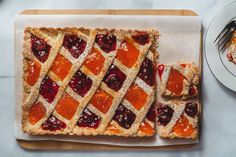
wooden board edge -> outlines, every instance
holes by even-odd
[[[89,151],[106,151],[110,150],[117,151],[128,151],[137,150],[135,151],[142,150],[176,150],[176,149],[180,150],[193,149],[196,145],[197,147],[198,143],[190,144],[173,145],[167,146],[153,146],[149,147],[149,146],[140,147],[134,146],[117,146],[113,145],[95,144],[80,143],[74,142],[69,142],[65,141],[61,142],[49,140],[43,141],[33,141],[21,140],[17,139],[18,144],[23,148],[25,149],[34,150],[70,150]],[[47,148],[45,148],[45,143],[47,146]]]
[[[112,145],[94,144],[81,143],[71,142],[67,142],[65,141],[61,142],[49,140],[45,141],[32,141],[16,139],[17,142],[22,148],[32,150],[67,150],[90,151],[104,151],[113,150],[120,151],[143,150],[180,150],[193,149],[196,145],[197,147],[198,143],[190,144],[173,145],[165,146],[138,147],[134,146],[116,146]],[[153,9],[149,10],[137,9],[130,10],[122,9],[117,10],[113,9],[103,10],[96,10],[82,9],[80,10],[24,10],[19,13],[21,15],[58,15],[56,14],[65,15],[95,15],[93,14],[100,15],[158,15],[169,16],[167,15],[176,16],[198,16],[198,14],[191,10],[157,10]],[[200,60],[200,69],[202,73],[202,31],[201,33],[201,37]],[[47,148],[45,148],[45,147],[45,142],[47,146]],[[202,104],[201,101],[200,99],[200,103]]]
[[[184,10],[186,9],[180,10],[164,10],[148,9],[150,10],[144,9],[134,9],[130,10],[122,9],[115,10],[117,9],[98,10],[80,9],[82,10],[60,10],[56,9],[58,10],[24,10],[19,13],[22,15],[41,15],[45,14],[50,15],[59,15],[57,14],[64,15],[79,15],[77,14],[82,15],[161,15],[184,16],[197,16],[199,15],[195,12],[191,10]]]

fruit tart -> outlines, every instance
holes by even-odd
[[[100,29],[70,28],[37,28],[29,27],[25,29],[24,38],[23,65],[23,86],[24,92],[22,110],[22,128],[24,132],[33,135],[58,134],[79,135],[107,135],[130,136],[150,136],[154,134],[154,119],[152,118],[156,112],[152,112],[155,107],[154,98],[155,89],[154,60],[157,55],[156,48],[158,40],[158,32],[153,30],[147,31],[132,30]],[[112,130],[111,128],[118,128]]]

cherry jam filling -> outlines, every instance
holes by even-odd
[[[150,108],[146,116],[146,118],[150,121],[155,122],[156,120],[156,116],[157,114],[156,109],[156,105],[157,104],[153,103]]]
[[[188,102],[188,104],[187,102],[184,110],[187,115],[194,118],[197,114],[198,112],[198,107],[197,103],[193,102]]]
[[[129,129],[135,120],[136,116],[131,110],[127,109],[124,105],[120,104],[117,109],[116,109],[114,117],[113,115],[113,120],[114,120],[122,127],[126,129]]]
[[[79,70],[78,70],[72,78],[69,84],[69,85],[72,89],[75,92],[81,96],[84,97],[87,92],[88,92],[92,85],[92,80]]]
[[[147,58],[146,57],[142,64],[139,71],[138,76],[146,83],[151,86],[153,86],[155,83],[155,76],[154,65],[153,65],[152,61]]]
[[[83,112],[79,119],[77,123],[77,126],[82,127],[87,127],[97,129],[101,122],[101,117],[100,117],[93,113],[89,110],[86,108]]]
[[[42,125],[42,129],[45,130],[54,131],[58,130],[62,130],[62,129],[66,128],[66,124],[60,120],[55,117],[56,116],[51,115]]]
[[[67,50],[68,48],[68,50],[74,58],[78,58],[84,51],[87,43],[86,41],[78,37],[77,35],[73,34],[65,34],[64,38],[63,45]]]
[[[159,65],[158,65],[157,69],[159,77],[161,78],[162,75],[164,70],[164,66],[165,65],[161,64]]]
[[[112,34],[97,34],[95,40],[95,41],[100,48],[105,52],[108,53],[115,50],[116,48],[116,36]]]
[[[174,111],[172,108],[167,105],[165,105],[159,104],[159,106],[157,110],[157,116],[158,120],[157,121],[159,125],[161,125],[166,126],[170,121],[173,115]]]
[[[124,80],[125,82],[126,76],[120,69],[119,69],[114,65],[112,65],[109,70],[106,74],[103,81],[107,84],[108,87],[116,91],[117,91],[122,87]]]
[[[148,34],[146,32],[142,32],[138,31],[136,33],[132,35],[132,39],[133,38],[135,42],[139,43],[140,45],[144,45],[148,43],[149,43],[150,39]]]
[[[197,92],[197,91],[192,85],[189,90],[189,95],[192,96],[198,93]]]
[[[41,83],[39,91],[39,94],[43,96],[44,99],[49,103],[51,103],[54,99],[54,98],[56,95],[58,91],[59,86],[50,78],[47,76],[45,76]]]
[[[47,59],[49,55],[51,47],[51,46],[46,43],[47,42],[42,39],[33,35],[32,33],[31,35],[31,50],[35,56],[39,61],[44,63]]]

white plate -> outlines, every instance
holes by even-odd
[[[222,53],[218,51],[217,47],[214,43],[215,40],[218,35],[225,26],[230,20],[236,16],[236,2],[234,2],[229,4],[222,9],[216,14],[208,28],[205,40],[205,53],[208,65],[211,71],[218,81],[228,88],[234,91],[236,91],[236,64],[229,62],[226,56],[227,52]]]

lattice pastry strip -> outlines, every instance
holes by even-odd
[[[181,101],[177,102],[173,102],[169,102],[164,104],[165,103],[159,103],[157,107],[157,130],[160,137],[169,138],[190,138],[194,139],[197,138],[198,134],[198,128],[199,128],[198,124],[200,112],[200,105],[197,103],[193,101],[185,102]]]
[[[27,27],[24,32],[24,42],[23,49],[24,47],[23,56],[24,56],[23,61],[23,69],[24,73],[23,78],[24,82],[23,85],[24,89],[23,102],[23,107],[29,107],[37,98],[39,92],[38,89],[42,80],[46,74],[57,54],[63,41],[63,32],[58,29],[48,29],[47,33],[44,32],[44,28],[37,28]]]
[[[149,109],[147,113],[145,118],[140,125],[138,131],[135,136],[142,137],[147,136],[151,136],[155,135],[156,131],[156,104],[155,101]]]
[[[57,127],[42,127],[36,134],[64,134],[71,133],[73,128],[76,124],[78,120],[79,116],[86,106],[91,98],[94,94],[99,86],[103,78],[116,55],[118,49],[121,41],[122,41],[124,35],[119,32],[121,31],[109,30],[103,29],[105,30],[97,30],[97,34],[95,38],[95,42],[91,52],[86,58],[81,68],[79,68],[77,72],[72,79],[69,84],[69,85],[65,91],[65,93],[61,98],[56,106],[54,111],[51,117],[41,125],[44,126],[49,126],[52,119],[56,119],[61,124]],[[104,44],[109,44],[110,47],[103,47]],[[80,81],[81,86],[77,85]],[[102,40],[104,43],[100,44]]]
[[[114,115],[116,110],[123,98],[130,85],[131,85],[136,76],[143,61],[148,51],[152,46],[156,45],[155,41],[158,34],[154,31],[143,32],[135,31],[129,31],[123,33],[127,35],[122,42],[113,63],[107,73],[102,82],[100,87],[91,100],[87,108],[83,112],[80,116],[76,126],[73,131],[75,135],[80,135],[84,134],[87,135],[91,135],[104,134],[104,131]],[[100,95],[105,95],[105,100],[99,101],[96,100],[100,99]],[[139,36],[145,37],[145,40],[140,40]],[[102,101],[105,101],[105,103],[101,105]]]
[[[153,52],[149,51],[141,66],[138,74],[136,78],[126,93],[123,100],[120,104],[120,105],[115,112],[115,114],[111,122],[106,129],[105,133],[106,135],[129,136],[135,136],[138,130],[140,125],[145,117],[150,107],[154,101],[155,97],[155,69],[154,71],[155,64],[155,60],[156,52]],[[144,124],[149,125],[144,122],[142,123]],[[123,111],[125,112],[121,112],[121,110]],[[113,128],[117,128],[116,130]]]
[[[167,65],[159,64],[158,67],[159,82],[160,86],[159,87],[159,91],[162,96],[177,97],[182,97],[182,99],[185,99],[190,97],[194,97],[198,95],[198,85],[199,81],[198,72],[198,68],[195,64],[191,63],[176,63],[178,64],[171,65]]]
[[[59,29],[63,34],[63,42],[61,45],[57,45],[60,49],[57,51],[51,52],[56,56],[51,64],[47,66],[47,75],[45,75],[40,83],[39,91],[36,96],[36,100],[33,99],[26,103],[32,102],[27,107],[23,106],[22,125],[24,131],[30,134],[35,134],[38,129],[40,128],[42,123],[49,117],[53,110],[59,99],[62,95],[69,82],[78,68],[81,66],[85,58],[91,50],[95,36],[95,32],[83,29],[83,28],[79,29],[73,28],[67,28],[63,29]],[[70,55],[74,57],[66,58]],[[45,28],[45,31],[49,30]]]

